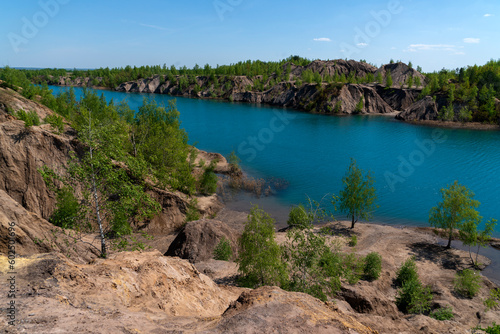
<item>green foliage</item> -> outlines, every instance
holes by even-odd
[[[285,264],[281,260],[281,251],[280,247],[275,240],[275,222],[271,217],[257,206],[253,206],[245,224],[244,230],[239,240],[239,245],[240,249],[237,261],[239,265],[239,270],[242,275],[240,282],[243,285],[252,288],[264,285],[284,285],[287,279],[286,268]]]
[[[215,161],[209,165],[204,171],[204,172],[201,177],[199,184],[200,191],[201,193],[206,195],[210,195],[216,192],[217,188],[218,177],[217,176],[214,172],[216,162]]]
[[[429,316],[437,320],[442,321],[447,320],[451,320],[454,318],[453,309],[450,307],[446,307],[448,308],[439,308],[431,312]]]
[[[354,111],[355,114],[358,114],[362,112],[364,107],[364,99],[362,95],[359,101],[356,105]]]
[[[473,199],[474,193],[456,181],[446,188],[442,188],[441,191],[443,200],[430,210],[429,219],[430,225],[437,228],[441,228],[446,230],[448,234],[448,243],[446,247],[450,248],[454,229],[460,229],[462,225],[480,220],[479,212],[475,208],[479,207],[479,202]]]
[[[479,252],[481,247],[486,247],[491,239],[496,223],[496,219],[491,219],[490,221],[486,222],[484,231],[479,231],[478,228],[479,220],[474,220],[468,221],[462,224],[459,231],[459,237],[463,244],[469,246],[469,254],[473,265],[478,267],[478,260]],[[477,246],[477,250],[475,260],[472,258],[472,254],[471,249],[472,246]]]
[[[493,322],[492,326],[488,326],[487,328],[477,328],[484,331],[485,333],[490,334],[500,334],[500,324],[496,324],[496,322]]]
[[[343,254],[341,266],[342,270],[342,274],[349,284],[353,285],[357,283],[361,278],[363,276],[363,272],[365,264],[364,259],[355,255],[353,252],[348,254]]]
[[[176,110],[175,101],[169,101],[168,108],[162,105],[158,105],[153,101],[149,101],[145,99],[142,106],[139,109],[131,126],[131,136],[133,149],[131,153],[138,158],[143,160],[151,167],[151,171],[157,180],[160,186],[171,186],[174,190],[179,190],[187,194],[194,194],[196,187],[196,181],[192,174],[192,167],[188,158],[191,150],[186,132],[180,128],[179,112]]]
[[[484,301],[484,305],[486,306],[486,311],[488,311],[492,309],[496,309],[499,307],[500,299],[500,289],[496,288],[498,289],[491,289],[489,293],[489,297]]]
[[[408,88],[412,88],[414,81],[413,75],[410,75],[407,80],[406,85],[407,83]]]
[[[215,247],[213,255],[215,260],[228,261],[230,260],[233,255],[233,253],[230,242],[227,238],[223,236],[219,241]]]
[[[479,292],[481,285],[481,279],[480,274],[476,271],[470,269],[466,269],[456,274],[454,281],[454,287],[455,291],[465,297],[472,298]]]
[[[353,234],[350,239],[348,244],[349,244],[350,247],[354,247],[356,246],[358,241],[357,239],[357,235]]]
[[[391,88],[393,84],[393,80],[392,78],[391,71],[389,70],[386,72],[385,81],[386,88]]]
[[[421,85],[421,80],[419,76],[416,76],[414,79],[415,88],[419,88]]]
[[[197,207],[197,201],[196,199],[192,199],[189,204],[187,208],[185,220],[187,221],[185,222],[195,221],[200,219],[200,215],[199,211]]]
[[[344,187],[340,192],[339,201],[339,209],[350,217],[352,222],[351,228],[353,228],[358,219],[370,219],[372,212],[376,207],[375,203],[376,199],[375,188],[373,185],[375,181],[369,172],[363,176],[363,171],[358,167],[355,160],[351,158],[351,163],[346,174],[342,179]]]
[[[59,134],[63,132],[64,130],[64,126],[63,119],[61,116],[54,114],[50,115],[48,115],[44,120],[44,122],[50,124]]]
[[[365,257],[364,262],[365,260],[364,271],[364,275],[366,279],[371,280],[375,280],[379,278],[380,276],[382,263],[382,259],[381,255],[376,252],[371,252]]]
[[[459,112],[458,119],[462,122],[468,122],[472,121],[472,113],[468,106],[465,106],[461,108]]]
[[[76,229],[80,228],[79,223],[85,217],[83,216],[84,212],[83,209],[78,200],[75,196],[72,187],[66,186],[56,191],[56,208],[55,210],[49,219],[50,222],[57,226],[67,229]]]
[[[335,106],[333,110],[334,113],[337,114],[342,112],[342,102],[343,101],[339,100],[335,103]]]
[[[38,114],[34,111],[29,111],[27,112],[22,109],[21,108],[18,112],[14,113],[14,116],[19,119],[25,122],[25,127],[28,128],[32,126],[36,126],[40,125],[40,120]]]
[[[454,111],[453,105],[451,104],[448,105],[443,107],[439,113],[439,119],[443,121],[453,121],[455,116]]]
[[[418,276],[417,269],[414,257],[411,257],[406,260],[398,270],[396,274],[397,275],[396,279],[396,283],[400,286],[409,281],[416,280],[418,280]]]
[[[430,311],[430,305],[432,300],[432,296],[431,292],[430,287],[424,287],[418,279],[413,279],[403,283],[402,288],[398,290],[396,298],[396,304],[401,311],[405,313],[425,314]]]
[[[287,239],[285,243],[282,247],[283,251],[283,257],[288,265],[290,274],[290,282],[287,290],[304,292],[325,301],[328,296],[333,296],[340,288],[340,277],[342,273],[341,268],[342,258],[338,252],[334,252],[328,244],[324,236],[314,233],[311,228],[300,229],[294,228],[287,232]]]
[[[303,229],[312,227],[312,221],[313,219],[310,214],[306,211],[305,207],[301,204],[297,205],[299,206],[294,206],[289,213],[289,217],[287,223],[289,227],[294,228]]]
[[[233,149],[227,159],[227,161],[230,166],[230,170],[231,174],[238,174],[241,170],[239,163],[240,165],[241,160],[236,154],[234,150]]]

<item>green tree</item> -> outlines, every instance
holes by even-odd
[[[289,290],[307,293],[326,302],[327,296],[333,296],[340,288],[340,278],[342,274],[342,258],[339,253],[332,250],[325,237],[314,232],[311,226],[303,229],[293,228],[288,231],[286,241],[282,247],[283,251],[283,257],[288,265],[290,274],[290,282],[287,288]]]
[[[480,218],[479,213],[476,209],[480,203],[476,200],[473,199],[474,193],[466,187],[456,181],[447,187],[441,189],[442,199],[444,200],[430,210],[429,219],[430,225],[437,228],[441,228],[446,230],[448,234],[448,243],[446,248],[451,248],[451,244],[454,229],[459,229],[465,224],[472,222],[477,222]]]
[[[270,216],[257,206],[254,206],[251,210],[239,241],[239,245],[240,249],[237,261],[239,265],[239,270],[242,274],[241,283],[245,286],[253,288],[265,285],[282,285],[287,281],[286,268],[284,264],[281,260],[281,251],[280,247],[275,240],[275,221]]]
[[[196,181],[192,174],[192,166],[189,158],[191,154],[192,149],[188,144],[188,137],[184,129],[180,128],[179,112],[177,111],[175,101],[169,101],[168,106],[158,105],[153,101],[149,101],[145,99],[135,117],[133,125],[133,146],[138,158],[144,160],[151,168],[152,172],[162,187],[169,185],[175,190],[179,190],[187,194],[194,194],[196,187]]]
[[[292,228],[304,229],[312,226],[312,219],[309,213],[302,204],[297,205],[299,206],[294,206],[289,213],[289,217],[287,221],[288,226]]]
[[[233,253],[230,242],[229,241],[224,235],[219,241],[214,249],[213,256],[215,260],[228,261],[230,260],[233,255]]]
[[[478,258],[479,252],[481,247],[486,247],[491,239],[496,223],[496,219],[491,219],[490,221],[486,222],[484,230],[480,231],[478,229],[479,220],[473,220],[465,222],[461,227],[459,231],[459,235],[460,239],[464,245],[469,246],[469,255],[473,265],[478,267]],[[475,260],[473,259],[471,249],[472,246],[477,246],[477,248]]]
[[[391,71],[389,69],[386,73],[386,88],[388,88],[392,87],[393,83],[393,80],[391,75]]]
[[[407,83],[408,88],[412,88],[414,80],[412,73],[408,78],[406,83]]]
[[[363,271],[365,276],[368,280],[375,280],[379,278],[380,276],[382,265],[382,258],[380,254],[376,252],[371,252],[366,256],[364,260],[365,262]]]
[[[352,220],[351,228],[354,228],[356,222],[360,219],[367,219],[371,218],[372,212],[376,207],[375,202],[377,198],[374,185],[375,180],[369,172],[363,175],[363,171],[358,167],[355,160],[352,158],[346,174],[342,179],[344,187],[340,192],[339,201],[339,210],[347,214],[347,216]]]
[[[74,180],[83,186],[83,201],[93,213],[91,221],[95,222],[101,242],[101,257],[107,257],[107,250],[106,235],[114,238],[123,236],[131,233],[130,218],[145,219],[151,219],[159,210],[159,204],[146,194],[141,184],[134,184],[124,168],[117,168],[113,163],[108,151],[119,151],[119,141],[113,140],[116,136],[117,131],[121,129],[117,122],[113,122],[108,118],[93,118],[90,110],[83,108],[80,116],[88,121],[87,126],[81,124],[79,136],[80,140],[88,146],[87,151],[82,158],[74,158],[70,164],[69,171]]]
[[[360,99],[358,102],[355,107],[354,112],[356,114],[357,114],[361,113],[364,107],[364,98],[362,95]]]
[[[217,176],[214,171],[215,169],[216,161],[214,161],[207,167],[206,167],[201,177],[199,184],[200,191],[201,193],[206,195],[210,195],[216,192],[217,188],[218,177]]]
[[[419,76],[417,76],[414,78],[415,88],[417,88],[421,86],[421,81]]]

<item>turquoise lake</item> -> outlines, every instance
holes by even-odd
[[[407,124],[388,116],[331,116],[311,114],[285,109],[257,105],[185,98],[176,97],[181,123],[189,135],[190,142],[200,149],[220,153],[226,156],[234,149],[242,161],[241,165],[251,176],[267,178],[272,177],[286,180],[289,186],[271,198],[251,201],[272,212],[280,224],[284,224],[289,207],[306,201],[307,196],[318,201],[326,194],[338,194],[342,187],[342,179],[350,162],[350,158],[354,158],[362,169],[371,170],[376,181],[379,208],[375,212],[372,221],[394,225],[428,226],[428,211],[441,200],[440,189],[457,180],[474,191],[481,204],[478,210],[485,219],[494,218],[500,219],[500,149],[500,132],[459,129],[445,129]],[[112,97],[115,103],[124,100],[136,110],[146,97],[165,104],[174,97],[164,95],[123,93],[108,91],[97,91],[109,101]],[[55,94],[68,88],[51,86]],[[342,220],[346,217],[337,211],[335,217]],[[500,226],[496,227],[495,236],[500,238]],[[83,90],[75,88],[77,98]],[[242,205],[251,205],[246,201]]]

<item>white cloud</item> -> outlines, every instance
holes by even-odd
[[[460,52],[455,52],[455,55],[465,55],[465,52],[459,51]]]
[[[368,46],[368,44],[366,43],[359,43],[355,45],[357,45],[357,46],[362,48]]]
[[[483,15],[485,16],[483,17],[490,17],[494,15],[488,13]]]
[[[428,51],[455,51],[456,46],[454,45],[442,44],[411,44],[405,51],[409,52]]]
[[[314,38],[313,40],[317,42],[331,42],[331,39],[329,38],[324,37],[322,38]]]
[[[478,38],[464,38],[463,41],[465,43],[469,43],[476,44],[480,43],[480,39]]]
[[[167,28],[159,26],[146,24],[142,23],[139,23],[140,26],[146,27],[158,30],[164,30],[162,31],[168,30]]]

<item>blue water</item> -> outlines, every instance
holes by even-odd
[[[387,116],[352,116],[340,117],[310,114],[277,108],[256,105],[184,98],[176,98],[182,124],[188,133],[190,142],[203,150],[221,153],[226,156],[233,150],[240,156],[242,168],[259,177],[275,177],[287,180],[290,186],[268,201],[282,211],[291,205],[306,201],[306,196],[319,201],[325,194],[338,194],[342,187],[341,179],[344,175],[352,156],[362,169],[372,171],[376,181],[379,208],[374,213],[373,221],[389,224],[427,226],[429,210],[441,200],[440,189],[457,180],[474,191],[481,204],[478,210],[485,219],[494,218],[500,219],[500,149],[500,132],[459,129],[444,129],[406,124]],[[116,102],[124,100],[133,108],[137,109],[146,97],[165,104],[174,98],[166,95],[121,93],[101,90],[107,100],[112,98]],[[57,93],[67,88],[51,87]],[[500,226],[496,227],[495,236],[500,237]],[[342,214],[337,213],[335,218],[344,218]],[[82,89],[75,88],[78,97]]]

